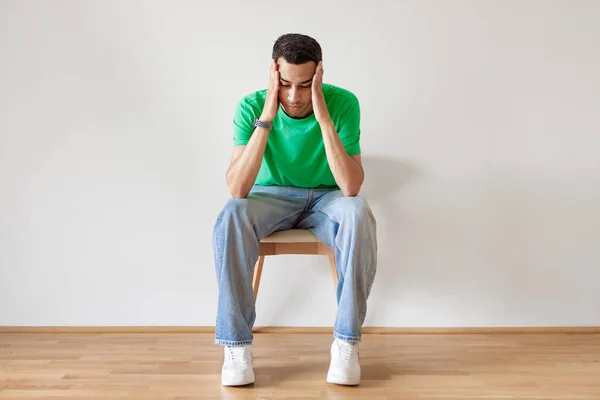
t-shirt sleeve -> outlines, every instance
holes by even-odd
[[[233,141],[235,146],[243,145],[247,144],[254,131],[254,127],[253,126],[255,118],[255,114],[254,109],[242,100],[237,105],[234,114],[233,120],[234,130]]]
[[[360,142],[360,106],[358,100],[354,99],[350,104],[347,110],[340,119],[339,129],[338,134],[347,152],[351,156],[356,155],[361,153]]]

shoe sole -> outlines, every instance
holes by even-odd
[[[355,377],[351,378],[345,377],[332,373],[328,373],[326,381],[329,383],[347,386],[356,386],[360,384],[360,377]]]
[[[255,383],[255,378],[253,372],[250,376],[244,375],[239,375],[224,377],[222,377],[222,385],[225,386],[240,386],[249,385]]]

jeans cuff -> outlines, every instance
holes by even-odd
[[[238,347],[243,346],[250,345],[252,344],[252,340],[234,341],[223,340],[219,339],[215,339],[214,344],[231,347]]]
[[[361,337],[359,336],[352,336],[342,335],[338,333],[334,332],[334,338],[345,341],[350,342],[356,343],[361,342]]]

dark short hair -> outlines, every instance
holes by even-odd
[[[282,56],[288,63],[297,65],[312,61],[318,64],[322,59],[322,52],[321,47],[315,39],[306,35],[294,33],[289,33],[281,36],[276,40],[273,47],[272,58],[276,60]]]

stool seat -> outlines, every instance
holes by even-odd
[[[261,243],[301,243],[318,243],[319,239],[308,229],[291,229],[289,230],[277,231],[266,237],[261,240]]]

